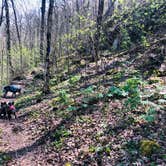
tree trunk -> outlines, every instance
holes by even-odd
[[[3,80],[4,78],[3,78],[3,75],[4,75],[4,58],[3,58],[4,57],[4,46],[3,46],[3,42],[1,43],[1,63],[0,64],[1,64],[1,87],[3,85]],[[2,88],[2,87],[1,88]]]
[[[50,60],[51,44],[51,40],[52,24],[53,8],[54,4],[54,0],[49,0],[48,18],[47,19],[47,47],[46,51],[45,64],[45,80],[43,89],[43,93],[46,94],[50,93],[49,83],[50,77]]]
[[[98,51],[99,53],[99,47],[100,33],[101,35],[100,30],[101,32],[102,19],[104,7],[104,0],[99,0],[98,11],[97,19],[96,24],[96,31],[95,35],[94,46],[95,52],[94,59],[96,63],[97,66],[97,62],[99,58]]]
[[[5,4],[6,18],[6,33],[7,37],[6,41],[7,53],[7,64],[9,68],[9,80],[13,77],[14,73],[14,72],[11,59],[11,46],[10,31],[10,22],[9,11],[8,0],[5,0]]]
[[[76,0],[76,8],[77,16],[77,20],[78,24],[77,25],[77,29],[80,29],[80,13],[79,0]]]
[[[15,5],[13,0],[11,0],[13,10],[15,19],[15,23],[17,35],[19,44],[20,54],[20,61],[21,73],[23,73],[23,62],[22,51],[22,47],[20,34],[18,25],[17,16],[15,8]]]
[[[46,4],[46,0],[42,0],[41,13],[41,18],[40,33],[40,58],[42,65],[44,62],[44,38],[45,24],[45,12]]]

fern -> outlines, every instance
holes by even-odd
[[[140,117],[140,118],[145,120],[145,121],[150,123],[154,122],[156,118],[156,113],[157,115],[155,108],[151,107],[152,108],[149,108],[148,112]]]
[[[111,86],[107,94],[108,97],[125,97],[129,94],[128,93],[124,91],[124,90],[120,88],[115,86]]]

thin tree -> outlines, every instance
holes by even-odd
[[[4,71],[4,45],[2,40],[1,47],[1,62],[0,60],[1,64],[0,62],[1,70],[1,87],[3,85]]]
[[[22,47],[20,34],[18,24],[16,11],[14,1],[13,0],[9,0],[11,1],[14,14],[15,19],[15,23],[17,35],[19,44],[20,54],[20,62],[21,70],[23,73],[23,62],[22,51]]]
[[[96,27],[95,40],[94,42],[95,56],[94,58],[97,65],[97,61],[99,58],[98,51],[99,53],[99,41],[101,34],[100,30],[101,32],[102,20],[104,8],[104,0],[99,0],[98,11],[98,13],[96,23]]]
[[[42,64],[44,61],[44,38],[45,24],[45,12],[46,4],[46,0],[42,0],[41,11],[41,18],[40,33],[40,58]]]
[[[79,0],[76,0],[76,8],[77,18],[78,26],[77,24],[77,29],[80,29],[80,11]]]
[[[7,39],[6,40],[7,54],[7,68],[9,68],[9,79],[11,79],[14,74],[14,70],[12,65],[11,56],[11,45],[10,30],[10,20],[9,11],[8,0],[5,0],[5,4],[6,18],[6,35]]]
[[[53,10],[54,4],[54,0],[49,0],[48,18],[47,19],[47,46],[46,50],[45,65],[45,79],[43,89],[43,93],[46,94],[50,93],[49,83],[50,77],[50,59],[51,45],[51,41],[52,25]]]

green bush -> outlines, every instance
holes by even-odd
[[[139,104],[141,104],[141,96],[139,86],[140,84],[141,86],[142,82],[139,78],[134,77],[134,78],[127,79],[125,82],[124,86],[122,87],[125,92],[128,93],[128,97],[125,102],[125,105],[127,109],[131,110],[136,109]]]
[[[74,99],[70,97],[72,96],[64,89],[59,91],[58,92],[58,96],[56,98],[52,99],[52,103],[51,103],[53,107],[57,107],[57,105],[58,103],[63,105],[66,106],[70,106],[74,103]]]
[[[68,94],[66,90],[60,90],[59,93],[58,97],[59,95],[59,101],[62,103],[67,104],[69,102],[70,98],[70,94]]]
[[[61,128],[56,131],[53,135],[53,136],[55,139],[55,141],[51,144],[57,149],[61,149],[59,148],[63,147],[64,139],[68,137],[72,134],[70,130],[66,129],[63,125]]]
[[[160,149],[160,145],[155,141],[151,140],[142,140],[140,143],[140,151],[142,155],[146,156],[150,156],[154,153],[155,153]]]
[[[75,75],[77,76],[73,76],[69,79],[69,83],[72,85],[75,85],[81,78],[81,76],[79,75]]]
[[[128,94],[128,92],[125,92],[122,88],[114,86],[111,86],[109,89],[109,90],[107,94],[108,97],[126,97]]]
[[[141,116],[141,118],[148,122],[150,122],[150,123],[155,121],[156,115],[157,114],[155,109],[153,108],[149,108],[149,109],[146,114]]]
[[[95,86],[91,85],[93,86],[90,86],[82,90],[81,89],[82,94],[86,95],[90,95],[90,94],[94,93]]]

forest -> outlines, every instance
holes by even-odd
[[[32,0],[0,0],[0,7],[0,165],[9,166],[132,166],[166,166],[166,161],[166,0]]]

